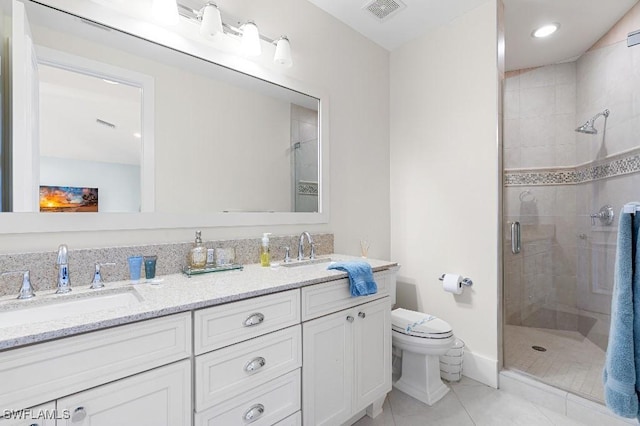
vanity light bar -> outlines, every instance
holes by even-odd
[[[276,39],[268,37],[256,31],[258,38],[268,43],[280,46],[274,58],[274,62],[286,66],[292,66],[290,50],[290,42],[286,36],[282,36]],[[215,6],[220,13],[220,21],[223,33],[242,38],[244,34],[243,26],[250,24],[255,25],[254,21],[244,21],[235,17],[223,13]],[[179,15],[201,26],[202,24],[205,9],[213,3],[207,2],[202,9],[196,10],[177,1]],[[236,22],[235,26],[227,22]],[[283,59],[283,49],[285,57]],[[259,51],[255,53],[259,54]]]
[[[226,19],[222,19],[223,33],[239,37],[243,36],[243,32],[240,28],[243,26],[243,21],[221,12],[221,17],[223,14]],[[179,15],[184,17],[200,25],[202,21],[203,10],[195,10],[178,2],[178,7]],[[274,43],[278,40],[264,36],[263,34],[259,34],[260,39],[269,43]],[[236,22],[236,26],[228,24],[228,23],[224,21]]]

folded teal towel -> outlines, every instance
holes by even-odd
[[[606,405],[616,414],[629,418],[638,417],[639,403],[638,394],[636,389],[640,384],[638,375],[640,374],[640,256],[637,256],[638,230],[640,223],[640,218],[628,213],[620,212],[614,276],[610,331],[603,375],[604,393]]]
[[[338,262],[330,264],[327,269],[332,269],[344,271],[348,273],[350,284],[350,291],[352,296],[363,296],[377,293],[377,286],[374,280],[371,266],[367,262],[361,261],[350,261],[348,262]]]

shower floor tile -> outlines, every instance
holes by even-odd
[[[605,360],[605,351],[576,331],[554,330],[510,325],[506,325],[504,329],[504,348],[505,366],[531,375],[548,384],[590,399],[603,403],[602,371]],[[541,346],[547,350],[543,352],[534,350],[531,346]]]

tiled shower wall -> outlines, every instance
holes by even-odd
[[[577,111],[580,121],[584,121],[606,108],[611,111],[606,121],[600,117],[594,124],[599,131],[598,135],[576,134],[576,155],[578,164],[595,160],[602,161],[618,153],[629,153],[626,157],[640,154],[640,46],[628,48],[623,41],[609,46],[587,52],[577,62]],[[587,336],[601,347],[605,346],[608,333],[615,262],[618,215],[622,206],[627,202],[640,200],[640,165],[629,160],[628,173],[597,180],[587,185],[579,185],[577,194],[578,222],[578,235],[587,235],[586,239],[579,239],[578,249],[577,306],[580,311],[596,312],[603,321],[598,321]],[[612,226],[604,226],[598,220],[594,227],[588,215],[597,211],[605,204],[613,206],[616,218]]]
[[[292,103],[291,108],[291,134],[292,170],[294,170],[294,195],[295,205],[292,211],[301,212],[318,212],[318,112]]]
[[[519,71],[507,76],[505,87],[504,157],[505,169],[505,222],[519,220],[523,225],[523,250],[520,256],[511,256],[507,240],[505,244],[505,304],[508,324],[521,324],[539,309],[573,313],[576,328],[600,346],[605,347],[608,331],[614,268],[618,213],[624,203],[640,199],[640,98],[640,72],[640,47],[627,48],[625,41],[587,52],[575,62]],[[596,121],[597,135],[578,134],[573,129],[606,108],[612,112],[606,121],[601,117]],[[590,214],[595,213],[605,204],[612,205],[617,217],[612,225],[591,222]],[[526,266],[544,267],[544,252],[550,253],[553,259],[550,276],[541,272],[528,276]],[[580,318],[596,319],[586,328]],[[508,236],[508,222],[504,227]],[[546,296],[539,295],[548,289]]]
[[[505,252],[505,299],[506,317],[509,324],[520,325],[541,307],[559,305],[576,306],[576,254],[575,245],[576,187],[571,185],[519,185],[506,187],[504,196],[506,229],[505,235],[509,237],[508,223],[517,220],[522,224],[522,252],[516,256],[510,253],[510,241],[506,241]],[[505,82],[504,159],[504,169],[529,169],[543,167],[566,167],[575,164],[575,136],[576,63],[567,63],[509,73]]]

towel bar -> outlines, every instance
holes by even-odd
[[[624,213],[631,213],[633,214],[639,211],[640,211],[640,205],[633,203],[628,203],[624,205],[623,210]]]

